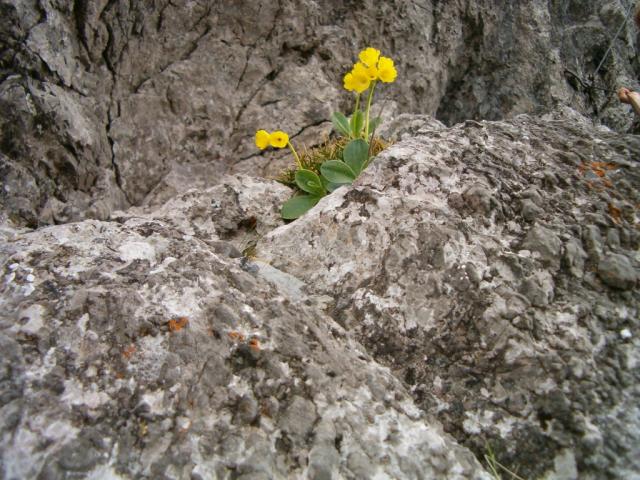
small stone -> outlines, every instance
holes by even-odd
[[[237,414],[240,421],[246,424],[250,424],[255,420],[258,415],[258,403],[252,395],[244,395],[238,403],[237,408]]]
[[[19,266],[19,264],[17,263],[13,263],[11,264],[10,264],[8,268],[10,269],[8,270],[15,271]]]
[[[36,277],[32,274],[28,274],[25,278],[27,282],[34,282],[35,278]]]
[[[524,199],[522,203],[521,213],[526,222],[532,222],[544,212],[542,208],[538,207],[534,202],[528,199]]]
[[[626,290],[633,288],[637,280],[637,273],[626,256],[619,254],[609,254],[601,260],[598,265],[598,275],[603,282],[609,286],[617,289]]]
[[[587,253],[583,249],[579,240],[571,239],[566,243],[565,248],[564,256],[563,260],[565,265],[573,276],[577,278],[582,278],[584,274],[584,269],[585,261],[588,257]]]
[[[620,331],[620,334],[621,338],[626,339],[630,339],[632,336],[632,334],[630,330],[626,328]]]
[[[616,249],[620,248],[621,242],[620,235],[617,229],[613,228],[612,228],[607,231],[607,244],[610,248],[615,249]]]
[[[603,242],[602,237],[600,231],[598,227],[594,225],[588,225],[583,228],[582,239],[584,243],[586,250],[592,258],[593,260],[598,261],[600,260],[602,253]]]
[[[559,268],[560,262],[560,255],[562,247],[562,242],[558,236],[551,230],[540,225],[535,225],[527,234],[524,241],[520,247],[526,249],[539,253],[543,262],[544,263],[554,268]]]

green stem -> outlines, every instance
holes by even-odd
[[[352,115],[352,119],[354,119],[354,116],[358,114],[359,110],[360,96],[362,95],[358,92],[356,96],[355,107]],[[352,138],[355,138],[357,133],[359,133],[360,132],[356,132],[352,127]],[[354,120],[353,124],[355,128],[356,122]]]
[[[293,146],[289,141],[287,144],[294,156],[298,167],[298,169],[303,169],[303,167],[300,159],[296,151]]]
[[[377,82],[378,81],[374,80],[371,87],[367,103],[366,115],[365,124],[365,140],[369,142],[369,126],[370,110],[373,96],[375,87]]]

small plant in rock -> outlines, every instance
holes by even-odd
[[[352,183],[369,164],[372,158],[388,145],[382,140],[375,138],[375,130],[382,120],[378,117],[371,118],[371,106],[375,88],[378,82],[391,83],[395,81],[397,74],[393,60],[380,54],[379,50],[369,47],[360,52],[359,60],[343,78],[343,85],[346,90],[355,93],[355,104],[353,112],[350,117],[336,111],[331,118],[335,130],[341,137],[332,141],[327,141],[321,146],[299,155],[291,143],[287,134],[281,131],[270,133],[265,130],[257,130],[255,138],[256,146],[262,150],[269,147],[280,148],[290,148],[296,163],[296,168],[282,173],[278,180],[297,189],[298,193],[282,206],[281,214],[284,219],[296,219],[317,204],[320,199],[340,186]],[[365,111],[361,110],[361,95],[368,91]]]
[[[495,454],[492,449],[490,445],[487,444],[487,453],[484,454],[484,459],[489,470],[490,475],[493,477],[493,480],[526,480],[500,463],[496,458]],[[504,478],[500,473],[500,472],[508,476]]]

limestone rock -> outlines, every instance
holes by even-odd
[[[450,128],[424,128],[381,153],[351,187],[338,189],[297,221],[277,228],[259,241],[256,255],[305,282],[313,292],[334,298],[329,310],[340,324],[352,331],[377,360],[389,366],[410,388],[417,404],[441,420],[445,429],[481,457],[486,451],[486,443],[498,446],[497,459],[528,479],[579,471],[579,478],[626,478],[630,472],[640,472],[637,460],[640,426],[633,418],[635,407],[623,415],[638,393],[638,372],[633,367],[639,344],[620,342],[620,330],[630,335],[638,328],[640,297],[632,288],[639,273],[637,219],[617,216],[611,205],[638,198],[640,137],[613,133],[566,109],[541,118],[521,116],[507,122],[469,122]],[[613,167],[595,183],[587,175],[593,156]],[[521,212],[519,199],[528,199],[544,212],[531,225]],[[621,243],[611,252],[599,233],[615,227]],[[597,250],[605,256],[602,262],[586,254]],[[621,415],[630,423],[625,426],[610,420]],[[619,446],[621,434],[630,439]]]
[[[602,281],[608,285],[615,288],[625,290],[631,289],[635,286],[638,276],[638,269],[634,267],[629,258],[621,254],[610,253],[598,265],[598,274]]]
[[[0,357],[0,454],[3,478],[333,478],[358,478],[362,474],[392,478],[433,478],[490,479],[477,460],[417,408],[407,390],[389,369],[378,364],[352,336],[321,309],[322,299],[310,295],[292,296],[246,258],[233,258],[217,253],[216,219],[201,220],[214,211],[210,200],[227,201],[228,191],[217,189],[185,192],[157,211],[121,214],[116,222],[90,220],[20,233],[0,246],[1,292]],[[252,206],[267,198],[271,209],[281,200],[253,188]],[[245,178],[242,185],[261,185]]]
[[[639,43],[632,22],[625,22],[628,7],[623,2],[610,0],[559,2],[528,0],[519,2],[435,1],[313,1],[309,0],[156,2],[105,1],[1,0],[0,123],[0,167],[13,186],[26,185],[30,193],[18,188],[0,193],[0,208],[20,225],[35,226],[93,218],[105,220],[114,209],[168,200],[160,191],[181,190],[185,183],[202,188],[215,185],[226,172],[271,176],[290,161],[284,152],[259,153],[251,140],[256,128],[285,129],[297,145],[318,143],[330,130],[331,111],[351,109],[352,98],[342,90],[342,78],[361,48],[371,44],[395,59],[400,76],[375,102],[374,114],[424,113],[450,125],[468,119],[500,119],[522,113],[541,112],[558,105],[569,105],[617,129],[626,130],[633,120],[628,106],[612,101],[608,91],[622,84],[638,89],[639,66],[632,53]],[[535,216],[535,210],[527,207],[525,216]]]

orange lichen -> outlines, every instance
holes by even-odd
[[[186,317],[178,317],[180,318],[170,320],[168,323],[169,330],[172,332],[177,332],[183,329],[188,323],[188,318]]]
[[[135,345],[133,344],[132,344],[127,347],[124,350],[122,354],[126,359],[130,359],[136,351],[137,350]]]
[[[233,340],[234,341],[243,341],[245,340],[245,336],[241,333],[236,331],[232,331],[228,333],[229,338]]]
[[[621,222],[622,217],[622,213],[620,209],[610,202],[608,205],[608,211],[610,216],[611,216],[615,223],[620,224]]]
[[[249,347],[253,350],[257,352],[260,351],[260,343],[258,339],[254,338],[252,338],[249,342]]]
[[[605,178],[607,171],[614,170],[620,167],[614,163],[606,162],[591,162],[587,164],[582,162],[578,168],[580,174],[584,175],[588,170],[592,172],[597,176],[601,178]]]

